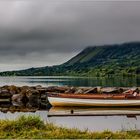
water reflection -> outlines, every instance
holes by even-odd
[[[133,116],[140,115],[140,109],[139,107],[135,108],[137,107],[120,107],[122,108],[116,107],[112,107],[108,108],[102,107],[89,107],[91,108],[87,107],[52,107],[49,109],[49,113],[48,116],[51,117],[55,116],[56,117],[63,116],[61,117],[72,116],[110,116],[121,115],[125,115],[130,116],[131,114],[131,118]]]
[[[67,108],[55,107],[49,109],[30,107],[20,106],[14,106],[4,110],[3,112],[4,108],[5,107],[1,108],[0,114],[0,118],[3,119],[14,119],[22,115],[33,115],[40,116],[41,119],[45,122],[51,122],[59,126],[62,126],[70,128],[77,128],[81,130],[87,129],[90,131],[100,131],[109,130],[113,131],[124,130],[140,129],[140,108],[78,108],[80,107],[74,108]]]
[[[126,116],[89,116],[85,117],[81,116],[73,117],[68,116],[70,117],[53,117],[49,118],[49,122],[52,122],[56,124],[57,125],[66,127],[71,128],[77,128],[81,130],[89,129],[87,130],[92,131],[101,131],[108,130],[113,131],[130,130],[139,130],[140,128],[140,116],[136,116],[136,118],[129,118]]]
[[[0,104],[0,119],[14,119],[22,115],[30,115],[28,114],[40,116],[42,120],[52,122],[58,125],[64,126],[70,128],[76,127],[82,130],[87,128],[90,130],[101,131],[109,129],[110,130],[115,131],[125,129],[123,130],[132,129],[140,129],[140,109],[138,108],[110,108],[112,109],[104,108],[52,108],[50,109],[42,104],[40,104],[36,106],[32,104],[21,105],[13,104],[9,104],[5,103],[7,104]],[[64,85],[71,86],[102,86],[113,87],[111,86],[120,87],[125,87],[140,86],[140,77],[119,77],[99,78],[95,77],[91,78],[76,77],[52,76],[44,76],[40,77],[0,77],[0,86],[7,85],[14,85],[21,86],[25,85],[32,86],[38,85],[47,86],[66,86]]]
[[[49,122],[52,122],[60,126],[62,126],[72,128],[77,128],[82,130],[87,129],[90,131],[100,131],[109,130],[113,131],[124,130],[131,130],[140,129],[140,109],[138,108],[64,108],[54,107],[56,108],[51,108],[49,112],[48,113],[49,118]],[[73,112],[71,115],[71,110],[73,110]]]
[[[44,104],[40,103],[36,105],[30,103],[26,104],[8,103],[10,104],[4,103],[2,104],[0,104],[0,119],[15,119],[21,116],[22,115],[35,115],[40,117],[44,122],[48,121],[48,115],[47,117],[48,111],[50,107],[48,104]]]
[[[36,85],[49,86],[65,86],[63,85],[72,86],[104,86],[113,87],[111,86],[120,87],[125,87],[140,86],[140,77],[108,77],[104,78],[94,77],[88,78],[90,77],[84,78],[86,77],[74,77],[56,76],[46,76],[34,77],[28,76],[30,77],[0,77],[0,86],[5,85],[16,85],[21,86],[25,85],[32,86]]]

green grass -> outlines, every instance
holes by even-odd
[[[45,124],[39,117],[31,116],[21,116],[21,117],[15,120],[0,120],[0,138],[3,139],[13,139],[17,138],[24,139],[30,138],[35,139],[47,139],[67,139],[65,138],[72,139],[139,139],[140,137],[140,132],[138,131],[126,131],[114,132],[114,133],[110,131],[98,132],[88,132],[87,130],[83,131],[81,131],[77,129],[71,129],[55,126],[55,125],[51,123],[47,123]]]
[[[87,62],[94,57],[96,57],[100,51],[100,54],[103,50],[101,48],[97,48],[96,51],[92,51],[87,54],[89,55],[85,55],[80,61],[82,63]]]

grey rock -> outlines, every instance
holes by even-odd
[[[1,89],[0,92],[0,97],[11,97],[13,95],[6,89]]]
[[[101,93],[121,93],[122,92],[120,88],[112,87],[108,87],[106,88],[101,88]]]
[[[64,92],[66,93],[75,93],[77,89],[74,87],[70,87],[69,89]]]
[[[89,90],[85,91],[85,94],[90,93],[98,93],[98,89],[96,88],[90,88]]]
[[[75,91],[75,93],[81,94],[85,92],[81,89],[77,89],[79,90]]]
[[[14,94],[12,97],[12,101],[17,102],[22,102],[22,101],[24,97],[22,94]]]

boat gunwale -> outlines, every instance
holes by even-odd
[[[67,94],[61,93],[50,93],[49,92],[48,97],[63,98],[67,98],[78,99],[92,99],[107,100],[140,100],[140,96],[134,96],[130,94],[95,94],[97,93],[93,94],[75,94],[71,93]]]

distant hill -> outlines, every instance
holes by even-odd
[[[17,71],[1,72],[0,75],[3,76],[11,75],[22,76],[40,76],[47,75],[45,76],[52,75],[70,75],[75,76],[73,75],[82,76],[98,76],[119,75],[127,75],[125,76],[132,75],[139,75],[140,73],[140,42],[131,42],[133,43],[128,43],[112,45],[96,46],[92,46],[88,47],[82,51],[74,57],[65,63],[61,65],[53,66],[49,67],[49,66],[38,68],[32,68],[24,70]]]

